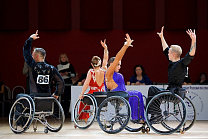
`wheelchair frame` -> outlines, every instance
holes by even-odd
[[[44,132],[48,134],[48,130],[52,132],[58,132],[62,127],[65,120],[64,112],[62,107],[58,100],[57,100],[53,97],[35,97],[33,98],[28,95],[29,96],[25,96],[21,97],[15,101],[10,111],[9,116],[9,123],[11,130],[15,133],[19,134],[24,132],[29,128],[33,121],[33,127],[35,133],[37,129],[37,121],[44,125]],[[35,103],[39,100],[44,102],[42,103],[47,103],[44,109],[43,106],[39,106]],[[40,107],[38,111],[36,111],[36,107]],[[50,120],[54,119],[53,120],[53,121]],[[57,122],[56,123],[56,124],[53,123]]]
[[[114,99],[118,99],[124,101],[125,104],[128,108],[129,109],[127,113],[129,114],[128,119],[131,119],[131,111],[130,106],[128,102],[128,101],[125,101],[126,99],[128,100],[128,98],[132,97],[136,97],[138,100],[138,112],[139,110],[139,101],[140,103],[139,97],[135,95],[131,95],[131,96],[127,93],[123,91],[119,91],[115,92],[107,92],[109,93],[103,92],[94,92],[94,94],[85,94],[83,100],[79,100],[79,98],[75,104],[74,109],[74,115],[73,115],[74,120],[75,128],[77,127],[81,129],[84,129],[89,128],[94,121],[95,117],[97,118],[99,124],[100,121],[98,119],[100,114],[99,112],[101,108],[100,106],[104,101],[108,101],[109,99],[113,99],[110,97],[114,97]],[[82,101],[86,104],[88,103],[86,101],[85,103],[85,98],[90,98],[88,99],[95,101],[91,103],[88,102],[89,105],[96,104],[96,106],[91,106],[93,107],[92,111],[94,112],[93,116],[89,122],[83,122],[80,124],[78,123],[79,121],[76,114],[77,114],[78,110],[77,110],[79,106]],[[100,126],[105,132],[113,134],[119,132],[125,128],[127,130],[131,132],[137,132],[141,130],[144,133],[149,131],[148,128],[146,130],[145,127],[146,123],[142,123],[142,126],[140,127],[133,127],[133,128],[128,125],[128,121],[123,128],[117,131],[105,131],[103,127],[101,126]],[[131,123],[135,124],[139,124],[139,122],[138,120],[136,121],[131,120]],[[100,125],[102,125],[101,123]],[[124,99],[125,97],[125,100]],[[102,100],[99,100],[100,99]]]

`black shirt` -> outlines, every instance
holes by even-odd
[[[30,39],[26,40],[23,49],[23,53],[25,60],[25,61],[28,65],[28,66],[32,68],[32,71],[29,72],[30,82],[30,94],[47,94],[51,93],[50,84],[51,86],[53,80],[54,81],[56,82],[56,89],[54,93],[54,94],[58,96],[64,93],[64,81],[59,73],[55,67],[44,62],[38,62],[36,63],[31,54],[31,48],[33,39],[32,38],[28,38]]]
[[[168,83],[170,88],[175,87],[181,87],[185,78],[185,76],[187,73],[187,66],[189,65],[193,58],[193,56],[191,56],[190,57],[189,52],[188,52],[185,57],[176,62],[174,62],[170,61],[168,55],[169,47],[164,50],[164,54],[165,54],[169,62],[168,71]]]

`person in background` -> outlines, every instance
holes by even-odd
[[[134,74],[129,80],[130,84],[133,85],[150,85],[154,84],[152,82],[146,74],[145,71],[144,67],[141,65],[135,65],[134,68]]]
[[[1,74],[0,76],[0,93],[4,93],[4,84],[1,80]]]
[[[61,98],[62,100],[62,105],[64,110],[65,116],[67,119],[70,115],[69,112],[71,97],[71,89],[72,81],[72,77],[76,77],[76,73],[72,64],[70,63],[69,62],[68,58],[66,54],[67,53],[62,53],[61,55],[60,53],[59,59],[59,63],[61,63],[57,65],[57,68],[59,72],[64,80],[65,84],[65,88],[64,93]]]
[[[196,84],[208,84],[207,76],[206,73],[202,72],[199,77],[199,80],[196,81]]]

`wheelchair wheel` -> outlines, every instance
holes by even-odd
[[[16,100],[11,108],[9,115],[9,124],[11,129],[14,133],[19,134],[25,132],[30,126],[33,120],[34,116],[34,102],[31,97],[27,96],[29,97],[22,97]]]
[[[44,117],[46,118],[42,119],[45,121],[46,129],[47,129],[52,132],[56,132],[60,131],[62,127],[65,120],[65,117],[63,109],[60,103],[59,102],[59,101],[52,97],[51,99],[52,101],[51,103],[52,107],[52,111],[48,112],[44,112]]]
[[[95,99],[92,95],[88,94],[85,94],[83,99],[82,100],[78,99],[75,104],[74,109],[74,113],[73,115],[75,127],[78,127],[80,129],[86,129],[90,127],[94,121],[96,115],[97,109],[97,103]]]
[[[184,124],[186,120],[186,107],[184,102],[180,96],[173,94],[170,92],[163,92],[165,93],[161,93],[152,98],[148,104],[146,110],[146,120],[148,125],[151,129],[157,133],[162,134],[171,134],[179,130]]]
[[[133,120],[131,116],[130,119],[130,120],[128,124],[125,129],[128,131],[133,132],[137,132],[143,130],[141,129],[145,129],[146,122],[144,120],[144,123],[140,123],[140,121],[138,120]],[[144,103],[145,104],[146,104],[146,98],[143,94],[143,98],[145,98],[142,100],[145,100]]]
[[[187,112],[186,121],[184,126],[184,130],[186,131],[190,129],[193,125],[195,123],[196,117],[196,111],[194,106],[191,100],[187,97],[185,97],[184,100],[186,107],[186,114]]]
[[[145,128],[145,123],[141,123],[143,124],[139,123],[139,121],[137,120],[133,120],[131,118],[128,124],[125,129],[128,131],[133,132],[137,132],[141,130],[143,129],[141,128]]]
[[[130,106],[128,102],[125,98],[118,96],[111,96],[113,97],[106,98],[100,105],[98,110],[97,119],[99,125],[101,129],[105,132],[110,134],[114,134],[119,132],[123,130],[127,125],[129,121],[131,113],[131,111]]]

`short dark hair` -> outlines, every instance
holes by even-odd
[[[46,51],[42,48],[36,48],[35,47],[34,52],[37,53],[45,59],[46,55]]]
[[[206,80],[207,78],[207,74],[206,73],[202,72],[199,77],[201,77],[204,73]]]
[[[137,76],[136,71],[135,71],[137,67],[140,67],[142,70],[142,76],[144,77],[146,75],[145,70],[143,66],[139,64],[140,65],[135,65],[134,68],[134,72],[133,70],[135,78]]]
[[[115,59],[115,57],[111,57],[108,62],[107,67],[111,66],[110,65],[111,62],[112,64]]]

